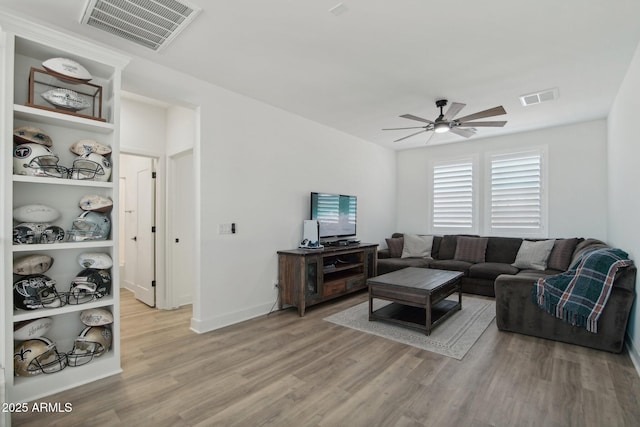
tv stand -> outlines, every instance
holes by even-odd
[[[367,288],[366,280],[377,275],[377,244],[349,244],[346,239],[348,246],[326,246],[321,250],[314,250],[298,249],[278,251],[278,270],[279,310],[286,305],[297,307],[300,317],[304,316],[305,308],[337,297]]]

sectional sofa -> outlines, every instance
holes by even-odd
[[[423,236],[395,233],[387,240],[387,249],[378,250],[378,275],[411,266],[459,271],[464,273],[461,283],[463,292],[488,296],[496,298],[496,323],[499,329],[614,352],[622,352],[628,319],[635,296],[636,267],[632,266],[620,269],[616,275],[611,294],[599,320],[599,332],[595,334],[571,325],[544,312],[532,300],[532,288],[538,278],[556,275],[565,271],[588,250],[607,247],[606,243],[595,239],[574,238],[535,240],[507,237],[487,237],[466,235]]]

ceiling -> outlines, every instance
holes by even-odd
[[[422,0],[343,0],[342,14],[329,13],[339,0],[186,0],[203,11],[174,41],[158,53],[79,23],[86,2],[82,0],[1,0],[0,8],[127,52],[131,56],[158,63],[380,145],[395,149],[423,147],[428,135],[424,133],[397,143],[392,142],[412,131],[381,131],[389,127],[421,126],[417,122],[397,117],[407,113],[433,120],[439,115],[434,102],[441,98],[468,104],[458,117],[503,104],[508,114],[491,120],[509,120],[505,128],[479,128],[475,139],[606,117],[640,39],[640,0],[493,0],[489,1],[465,0],[432,1]],[[556,87],[560,95],[557,101],[524,107],[520,104],[518,96]],[[454,134],[436,134],[430,145],[465,140]]]

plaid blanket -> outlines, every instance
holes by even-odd
[[[561,274],[539,279],[533,288],[532,295],[534,303],[550,314],[571,324],[585,329],[590,332],[597,333],[597,322],[609,297],[616,272],[619,268],[632,265],[634,261],[628,260],[628,254],[620,249],[606,248],[601,248],[588,251],[565,272]]]

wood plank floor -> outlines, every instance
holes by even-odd
[[[459,361],[323,321],[326,316],[366,300],[366,292],[308,309],[303,319],[293,310],[285,310],[205,334],[198,335],[189,330],[191,306],[172,311],[153,310],[136,301],[125,290],[122,297],[122,357],[123,373],[46,398],[43,402],[72,403],[73,411],[65,414],[17,414],[12,418],[13,426],[320,426],[478,426],[640,426],[640,380],[627,354],[617,355],[511,333],[499,332],[493,322],[463,360]]]

